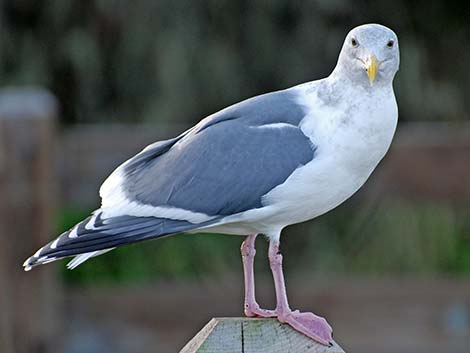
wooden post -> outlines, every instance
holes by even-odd
[[[179,353],[262,353],[266,352],[273,353],[284,353],[288,352],[297,353],[344,353],[343,349],[335,343],[332,347],[327,347],[316,342],[304,335],[296,331],[287,324],[282,324],[275,319],[237,318],[214,318],[192,339],[185,346]]]
[[[55,203],[55,189],[56,185],[54,161],[55,123],[57,112],[57,104],[55,99],[48,91],[32,88],[8,88],[0,91],[0,311],[0,352],[5,353],[27,352],[32,353],[50,351],[49,346],[53,338],[60,335],[59,311],[61,306],[59,285],[53,268],[46,268],[26,273],[22,269],[22,262],[50,238],[52,233],[52,220]]]

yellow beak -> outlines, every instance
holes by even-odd
[[[381,61],[378,60],[374,54],[373,54],[367,59],[365,67],[367,74],[369,78],[370,84],[372,86],[376,77],[378,71],[381,64]]]

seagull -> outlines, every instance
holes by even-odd
[[[286,226],[313,219],[333,209],[350,197],[363,185],[388,150],[397,125],[398,111],[392,83],[399,66],[398,38],[392,30],[379,24],[365,24],[353,29],[347,34],[335,68],[328,77],[282,90],[256,96],[228,107],[201,120],[198,124],[176,137],[150,145],[118,167],[100,187],[101,207],[85,219],[40,249],[23,263],[25,270],[63,258],[74,256],[67,268],[73,269],[87,260],[123,245],[180,233],[221,233],[246,236],[241,246],[245,288],[244,313],[249,317],[274,317],[323,345],[332,345],[332,329],[325,319],[312,313],[291,310],[287,297],[280,250],[280,234]],[[276,294],[276,306],[274,310],[261,309],[255,298],[254,270],[255,241],[258,234],[264,234],[269,242],[268,256]]]

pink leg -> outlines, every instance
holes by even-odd
[[[288,303],[282,266],[282,256],[279,251],[279,242],[270,241],[269,248],[269,257],[270,265],[273,275],[275,287],[277,304],[275,312],[276,312],[278,320],[283,323],[287,323],[300,332],[320,343],[327,345],[331,345],[332,339],[332,329],[324,318],[317,316],[310,312],[302,313],[297,310],[292,312]]]
[[[269,310],[261,309],[257,303],[255,297],[254,266],[254,258],[256,253],[255,246],[255,241],[258,234],[254,234],[248,236],[241,246],[241,251],[243,263],[245,283],[245,304],[244,311],[246,316],[251,317],[257,316],[262,317],[275,317],[276,315],[273,310]]]

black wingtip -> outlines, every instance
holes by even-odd
[[[41,264],[37,261],[41,258],[34,256],[30,256],[23,264],[23,268],[25,272],[27,272],[31,270],[33,268]]]
[[[40,253],[42,249],[41,247],[33,256],[32,256],[25,260],[24,264],[23,262],[23,267],[24,271],[28,272],[29,271],[36,266],[40,264],[38,264],[38,260],[40,257]]]
[[[27,259],[23,265],[23,268],[25,272],[29,272],[33,267],[29,262],[29,259]]]
[[[56,257],[42,256],[38,256],[34,255],[29,258],[23,263],[23,267],[24,271],[28,272],[29,271],[33,268],[37,266],[41,265],[57,260],[57,258]]]

